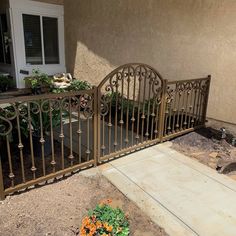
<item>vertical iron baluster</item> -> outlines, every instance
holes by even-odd
[[[118,140],[117,127],[118,129],[117,125],[118,126],[117,122],[118,124],[118,79],[117,77],[116,89],[116,93],[115,97],[116,95],[115,100],[116,100],[115,103],[115,130],[114,145],[114,149],[115,153],[117,150]]]
[[[106,155],[105,154],[105,114],[102,114],[102,147],[101,145],[102,156]]]
[[[177,119],[175,127],[176,127],[176,131],[178,131],[180,126],[179,122],[180,114],[180,109],[181,97],[182,93],[180,89],[177,89],[178,94],[177,107]]]
[[[131,120],[132,124],[132,126],[131,130],[132,129],[131,144],[133,147],[134,143],[134,128],[135,116],[134,118],[135,112],[135,100],[136,96],[135,98],[136,92],[136,74],[134,71],[134,80],[133,95],[133,101],[132,116]]]
[[[40,136],[41,150],[42,162],[43,174],[45,177],[46,173],[45,159],[44,150],[44,146],[45,142],[43,130],[42,114],[42,112],[41,108],[42,110],[41,106],[39,111],[40,125]]]
[[[112,92],[111,98],[109,104],[109,110],[108,112],[109,116],[108,127],[108,154],[112,153],[111,152],[111,133],[112,125],[111,116],[112,110],[111,112],[112,106],[113,93]]]
[[[157,96],[156,105],[156,112],[155,125],[154,136],[155,134],[155,139],[157,139],[158,135],[158,130],[159,116],[159,112],[160,102]]]
[[[119,124],[120,122],[120,149],[122,149],[123,145],[123,126],[124,122],[123,117],[123,107],[124,109],[123,105],[124,107],[123,101],[124,103],[123,99],[124,93],[123,95],[124,89],[124,71],[122,74],[122,83],[121,98],[121,109],[120,120]]]
[[[195,115],[196,102],[197,98],[197,81],[194,88],[194,100],[192,112],[191,127],[194,127]]]
[[[186,89],[186,84],[183,84],[182,99],[182,104],[181,104],[182,106],[181,111],[180,126],[180,131],[183,130],[183,125],[185,106]]]
[[[190,91],[190,87],[189,88],[188,86],[191,86],[189,84],[189,82],[187,87],[186,89],[188,90],[186,90],[187,94],[186,103],[185,107],[185,111],[184,124],[183,122],[184,128],[183,126],[184,130],[188,127],[187,126],[188,122],[187,124],[188,113],[188,109],[189,99]]]
[[[50,125],[50,130],[51,142],[51,146],[52,156],[51,163],[53,171],[54,174],[56,170],[55,166],[56,164],[55,158],[54,145],[54,141],[53,126],[52,115],[52,111],[51,100],[49,100],[49,109]]]
[[[6,135],[6,137],[7,151],[9,166],[9,177],[11,181],[11,187],[14,187],[14,180],[15,176],[13,172],[12,164],[12,160],[10,147],[9,140],[9,135]]]
[[[32,134],[31,119],[31,107],[30,102],[27,103],[28,117],[28,121],[29,133],[30,145],[31,157],[31,161],[32,165],[31,170],[33,173],[33,179],[37,178],[36,177],[36,172],[35,174],[36,170],[34,156],[34,150],[33,143]]]
[[[169,117],[167,129],[167,135],[171,134],[171,126],[172,112],[172,102],[173,100],[171,96],[173,95],[170,95],[169,100]]]
[[[90,152],[91,154],[90,147],[90,142],[89,138],[90,132],[89,134],[90,130],[90,126],[89,121],[90,123],[90,118],[88,114],[87,121],[87,150],[86,148],[87,161],[91,160],[90,159]]]
[[[177,92],[178,94],[177,84],[175,84],[174,95],[173,110],[173,115],[172,130],[172,134],[175,133],[176,130],[175,130],[176,112],[177,114]]]
[[[201,116],[202,112],[202,104],[203,92],[201,88],[200,87],[200,92],[199,90],[200,96],[200,97],[199,101],[200,99],[199,104],[198,119],[198,125],[201,125],[201,118],[202,114]]]
[[[152,80],[151,75],[150,73],[149,81],[149,88],[148,101],[148,105],[147,118],[146,131],[145,135],[146,137],[146,141],[148,141],[148,138],[150,134],[149,133],[149,125],[150,109],[150,104],[151,100],[150,102],[151,96],[151,90],[153,79]],[[149,72],[151,73],[153,72]]]
[[[20,115],[19,112],[19,107],[17,107],[17,117],[16,115],[17,120],[17,124],[18,138],[18,146],[20,154],[21,169],[22,177],[22,182],[25,183],[25,173],[24,162],[23,149],[24,147],[22,143],[21,134],[20,124],[19,115]]]
[[[195,116],[194,114],[195,117],[194,126],[196,126],[198,122],[197,118],[198,120],[198,111],[200,104],[199,105],[200,93],[201,81],[198,82],[197,97],[197,102],[195,112]]]
[[[152,116],[151,120],[152,118],[151,123],[151,141],[153,139],[154,125],[155,113],[156,99],[157,99],[155,96],[153,97],[152,108],[151,118]],[[154,87],[154,84],[153,85]]]
[[[139,137],[139,133],[140,117],[140,108],[141,92],[141,84],[142,80],[141,79],[141,75],[139,75],[139,80],[138,78],[139,83],[138,98],[138,106],[137,121],[137,133],[135,137],[136,139],[136,144],[138,144],[140,136]]]
[[[141,134],[141,141],[143,144],[144,130],[144,124],[145,116],[146,98],[145,99],[146,93],[146,82],[147,76],[147,72],[146,70],[144,81],[143,97],[143,101],[142,112],[141,120],[142,119]]]
[[[61,140],[61,157],[62,167],[62,171],[65,167],[64,156],[64,140],[65,136],[64,133],[63,118],[63,108],[62,110],[63,103],[64,102],[60,101],[60,133],[59,137]]]
[[[71,166],[72,168],[74,160],[73,149],[73,135],[72,128],[73,130],[72,123],[72,112],[71,97],[69,97],[69,138],[70,148],[70,152],[69,157],[68,157],[70,161]]]
[[[2,167],[1,154],[0,156],[0,200],[4,200],[5,198],[4,185],[3,178]]]
[[[129,105],[130,103],[129,98],[130,90],[129,92],[130,88],[130,68],[128,68],[128,76],[127,81],[128,85],[127,90],[127,102],[126,117],[126,137],[124,141],[125,141],[125,146],[128,147],[129,140],[129,136],[127,135],[129,135],[128,131],[129,123]]]
[[[192,105],[193,101],[193,92],[194,90],[193,85],[191,82],[190,96],[189,109],[188,120],[188,124],[187,128],[190,128],[191,126],[192,115],[193,103]]]
[[[78,112],[78,128],[77,132],[78,136],[78,147],[79,163],[83,162],[82,161],[81,148],[82,148],[81,143],[81,137],[82,133],[81,126],[81,115],[80,111],[81,107],[81,96],[79,97]]]
[[[165,115],[164,124],[163,123],[164,127],[164,132],[163,133],[165,137],[167,134],[168,119],[169,118],[170,120],[169,111],[169,104],[166,98],[165,101],[166,105],[165,108],[165,112],[163,114]]]

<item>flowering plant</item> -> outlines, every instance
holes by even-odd
[[[124,213],[120,208],[114,208],[110,206],[111,200],[105,200],[100,203],[100,204],[96,206],[94,210],[90,210],[88,214],[82,221],[82,225],[80,229],[80,236],[128,236],[129,234],[129,225],[127,217]]]

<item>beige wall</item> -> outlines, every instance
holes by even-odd
[[[143,62],[154,66],[162,75],[166,79],[172,80],[179,79],[186,79],[205,76],[211,73],[213,77],[209,102],[208,116],[236,124],[236,100],[235,96],[236,78],[236,22],[235,18],[236,8],[236,0],[230,0],[108,0],[67,0],[64,2],[65,8],[65,24],[67,67],[70,72],[74,73],[76,77],[88,80],[95,84],[99,83],[107,73],[119,65],[129,62]]]

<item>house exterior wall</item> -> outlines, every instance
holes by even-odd
[[[235,64],[236,58],[236,23],[235,19],[236,5],[235,0],[135,0],[65,0],[64,4],[65,12],[65,26],[67,70],[73,73],[75,77],[97,84],[115,67],[128,62],[141,62],[149,64],[158,70],[165,79],[173,80],[180,79],[188,79],[212,75],[212,81],[209,100],[208,117],[236,124],[236,101],[235,97],[236,79],[236,68]]]

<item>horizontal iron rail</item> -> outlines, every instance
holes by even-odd
[[[167,80],[167,84],[169,85],[170,84],[182,83],[189,82],[194,82],[203,80],[210,79],[211,76],[209,75],[206,77],[199,78],[193,79],[179,80],[172,80],[174,81],[170,80]]]
[[[121,150],[106,156],[100,157],[100,163],[103,163],[101,162],[106,161],[113,158],[121,156],[122,154],[125,155],[138,150],[144,148],[154,145],[158,143],[160,143],[160,139],[156,139],[154,140],[138,144],[134,146],[127,148]]]
[[[95,165],[95,161],[93,160],[91,160],[91,161],[70,167],[63,170],[57,171],[56,173],[52,173],[46,176],[40,177],[38,179],[29,181],[25,183],[20,184],[12,188],[9,188],[5,189],[5,195],[7,195],[23,189],[27,188],[31,186],[36,185],[48,180],[55,178],[59,176],[62,176],[66,174],[72,173],[73,171],[77,171],[81,169],[87,168],[92,166]]]
[[[67,97],[71,97],[81,95],[87,94],[90,95],[95,93],[96,92],[96,88],[92,88],[94,89],[86,90],[82,90],[75,92],[70,92],[55,94],[46,94],[36,95],[24,96],[20,96],[9,98],[0,98],[0,104],[11,103],[19,101],[25,101],[23,102],[39,100],[54,99]]]

